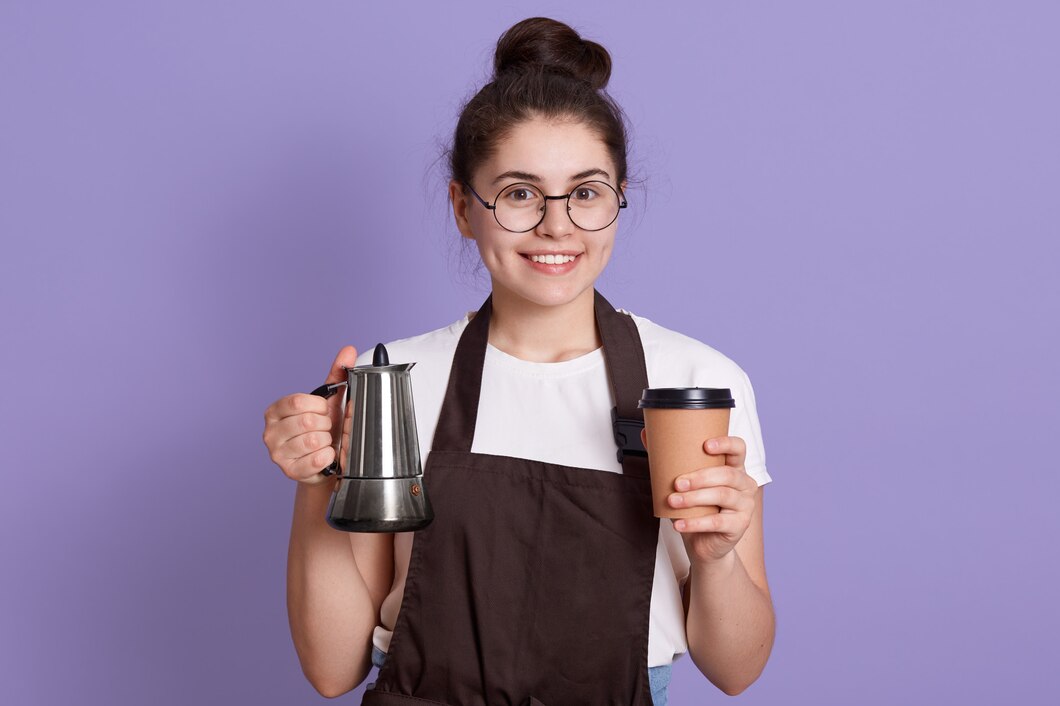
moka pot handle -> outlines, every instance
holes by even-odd
[[[335,394],[341,387],[343,390],[343,395],[340,410],[345,410],[349,386],[348,381],[343,381],[335,383],[324,384],[313,390],[310,394],[325,398],[329,398]],[[342,433],[341,422],[340,427],[334,446],[335,450],[335,458],[332,463],[322,470],[321,474],[325,476],[330,476],[339,472],[339,455],[341,448]]]

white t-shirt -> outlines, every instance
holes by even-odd
[[[556,464],[621,473],[609,413],[614,403],[607,379],[602,348],[562,363],[542,363],[520,360],[488,344],[485,357],[479,406],[472,452],[530,459]],[[760,486],[771,481],[765,466],[765,456],[752,386],[746,374],[735,362],[703,343],[634,315],[644,350],[649,387],[729,387],[737,404],[731,413],[729,435],[743,438],[747,446],[745,469]],[[411,375],[422,462],[426,464],[447,386],[456,346],[472,312],[448,327],[385,344],[392,364],[415,362]],[[688,651],[680,590],[688,576],[689,562],[682,539],[669,520],[661,520],[650,612],[648,667],[669,664],[676,655]],[[373,645],[387,652],[403,593],[411,551],[412,533],[395,534],[395,582],[381,609],[381,624],[374,629]],[[357,365],[370,365],[373,351],[369,348],[357,358]]]

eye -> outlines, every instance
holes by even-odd
[[[573,193],[572,198],[579,201],[588,201],[596,198],[600,195],[595,189],[587,185],[583,185],[576,188]]]
[[[540,200],[540,195],[536,189],[532,186],[527,184],[513,184],[505,189],[501,198],[506,205],[511,206],[531,206]]]

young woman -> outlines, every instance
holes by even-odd
[[[392,361],[418,363],[412,372],[421,449],[435,521],[417,533],[349,534],[332,530],[323,519],[335,481],[318,473],[333,460],[332,435],[338,416],[337,403],[305,394],[290,394],[267,408],[264,438],[273,459],[297,485],[288,563],[288,608],[292,635],[305,675],[323,696],[337,696],[360,685],[374,663],[382,669],[364,704],[665,704],[672,659],[687,651],[700,671],[726,694],[739,694],[762,673],[774,639],[774,615],[764,568],[761,485],[769,481],[751,384],[741,367],[711,347],[610,305],[593,287],[610,258],[626,186],[626,137],[621,112],[603,90],[611,73],[607,50],[552,19],[530,18],[508,29],[496,46],[494,78],[464,107],[453,141],[449,193],[458,230],[475,243],[493,284],[484,306],[444,328],[386,344]],[[706,453],[724,456],[724,465],[693,471],[678,479],[668,502],[675,507],[720,505],[722,513],[689,520],[659,520],[652,517],[646,460],[628,453],[618,458],[612,417],[639,418],[636,402],[645,387],[729,387],[737,401],[728,436],[703,442]],[[370,364],[370,356],[346,346],[335,359],[327,381],[345,380],[344,366]]]

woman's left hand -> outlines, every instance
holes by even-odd
[[[675,481],[677,491],[668,496],[669,506],[676,508],[703,506],[719,506],[721,512],[701,517],[673,520],[675,530],[681,534],[692,563],[709,563],[721,560],[732,551],[749,526],[755,507],[755,498],[758,485],[746,472],[744,466],[746,451],[745,443],[741,437],[726,436],[707,440],[704,444],[706,454],[724,456],[725,465],[700,469],[678,477]]]

